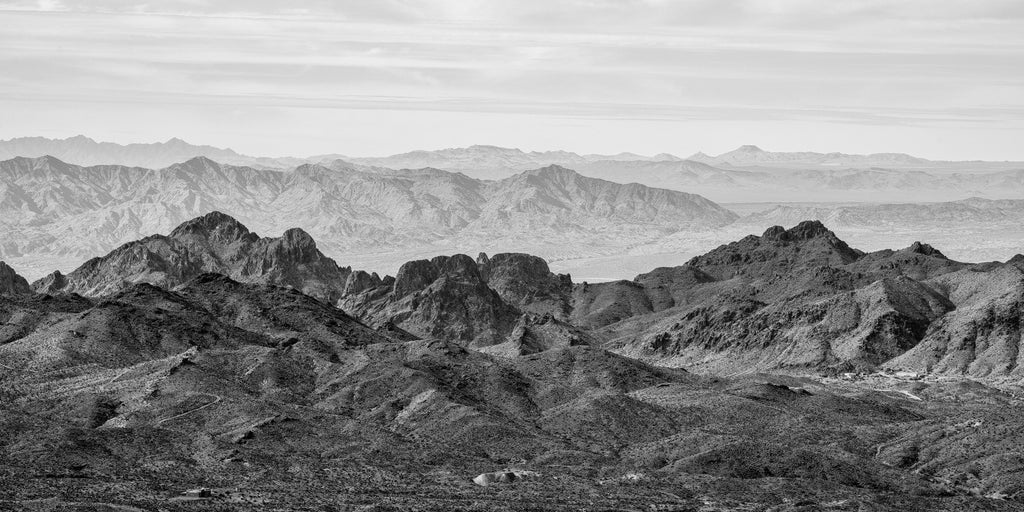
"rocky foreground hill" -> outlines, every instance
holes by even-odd
[[[53,275],[30,286],[6,269],[0,285],[0,508],[137,509],[517,510],[1019,510],[1024,499],[1024,446],[1017,358],[1024,275],[1019,257],[1005,263],[971,264],[953,261],[926,244],[869,254],[852,248],[817,221],[782,227],[726,245],[677,267],[656,269],[629,281],[593,284],[551,273],[543,259],[524,254],[456,255],[409,262],[394,276],[382,277],[337,265],[297,228],[278,238],[262,238],[228,215],[213,213],[118,249],[67,275]]]
[[[437,337],[475,348],[522,353],[536,348],[508,346],[513,331],[538,331],[537,322],[547,322],[546,334],[559,340],[533,340],[539,346],[584,340],[663,366],[682,367],[720,375],[766,371],[843,373],[885,367],[995,379],[1019,378],[1017,326],[1021,313],[1016,305],[1024,300],[1024,265],[1019,257],[1004,263],[973,264],[954,261],[927,244],[917,243],[903,249],[866,253],[848,245],[818,221],[807,221],[789,229],[778,227],[715,249],[680,266],[655,269],[630,281],[578,284],[569,276],[552,273],[543,258],[517,253],[442,256],[405,263],[393,278],[344,267],[323,254],[312,237],[300,228],[289,229],[279,238],[262,238],[225,213],[215,212],[185,222],[166,235],[154,235],[123,245],[104,257],[93,258],[67,275],[56,272],[31,284],[37,293],[73,293],[96,297],[114,294],[142,282],[171,289],[206,273],[220,273],[242,282],[290,287],[351,313],[369,325],[384,329],[393,327],[422,338]],[[25,291],[17,276],[5,278],[12,290]]]

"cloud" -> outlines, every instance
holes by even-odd
[[[1024,56],[1023,3],[1010,1],[936,2],[923,0],[836,2],[813,0],[595,0],[499,2],[476,0],[305,1],[301,2],[173,0],[145,3],[110,0],[72,2],[0,1],[0,65],[11,72],[0,75],[0,96],[31,104],[52,123],[79,123],[81,133],[105,119],[73,119],[64,113],[68,105],[104,105],[111,111],[130,112],[140,104],[203,108],[218,104],[265,113],[269,109],[399,112],[446,112],[544,116],[549,119],[637,122],[816,122],[865,126],[952,126],[998,125],[1019,121],[1024,104]],[[474,127],[439,126],[456,139]],[[263,122],[269,131],[282,117],[267,115]],[[248,115],[247,128],[260,123]]]

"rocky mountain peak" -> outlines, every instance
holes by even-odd
[[[377,287],[382,285],[382,281],[376,273],[370,273],[360,270],[356,270],[351,273],[346,280],[342,293],[343,296],[353,295],[369,289]]]
[[[776,225],[769,228],[762,234],[761,239],[780,240],[784,238],[786,234],[786,229],[782,226]]]
[[[551,177],[560,178],[574,177],[581,176],[576,171],[556,164],[546,166],[522,173],[527,176]]]
[[[817,220],[808,220],[800,223],[796,226],[784,232],[784,239],[791,240],[807,240],[820,237],[826,237],[835,238],[835,234],[822,223]]]
[[[93,258],[66,276],[55,274],[36,282],[36,290],[50,292],[60,290],[94,296],[111,294],[125,288],[128,283],[145,282],[167,288],[178,286],[203,273],[221,273],[242,282],[289,286],[320,299],[333,302],[341,292],[351,269],[339,267],[334,261],[321,253],[312,237],[302,229],[289,229],[279,238],[261,238],[231,216],[215,211],[182,223],[169,236],[155,235],[125,244],[102,258]]]
[[[302,229],[300,228],[292,228],[285,231],[282,236],[283,241],[290,246],[308,248],[316,248],[316,243],[312,236]]]
[[[479,269],[477,263],[470,256],[463,254],[458,254],[450,256],[437,256],[430,261],[438,270],[439,274],[452,276],[475,281],[481,280]]]
[[[26,279],[22,277],[12,268],[2,261],[0,261],[0,295],[15,295],[32,293],[32,291]]]
[[[299,228],[294,228],[286,230],[281,237],[268,240],[265,256],[254,255],[255,261],[265,257],[267,259],[260,264],[264,267],[269,266],[280,266],[289,267],[302,264],[310,264],[328,260],[318,249],[315,240],[305,231]]]
[[[414,260],[405,263],[400,267],[395,277],[393,288],[394,297],[402,297],[417,291],[423,290],[439,277],[439,272],[436,266],[429,260]]]
[[[230,242],[247,238],[258,238],[255,234],[251,233],[248,228],[231,216],[218,211],[213,211],[205,215],[187,221],[181,224],[170,233],[169,237],[179,240],[183,240],[196,236],[210,240]]]
[[[183,164],[189,167],[198,168],[213,168],[221,166],[219,163],[205,156],[199,155],[201,156],[196,156],[187,160]]]
[[[792,228],[788,229],[778,225],[768,228],[763,234],[761,238],[765,240],[775,240],[785,242],[794,242],[810,240],[820,238],[833,239],[838,240],[835,234],[822,223],[817,220],[810,220],[801,222]]]
[[[34,159],[36,166],[41,167],[45,166],[52,167],[66,167],[68,164],[56,157],[51,155],[44,155]]]
[[[67,277],[58,270],[49,274],[31,285],[33,290],[37,293],[52,294],[58,292],[67,286],[68,282]]]
[[[719,279],[725,279],[738,274],[749,275],[772,275],[784,269],[807,268],[848,264],[860,258],[864,253],[850,247],[819,221],[810,219],[788,229],[778,226],[774,226],[765,231],[761,237],[749,236],[737,242],[721,246],[706,254],[693,259],[688,263]]]
[[[538,279],[547,279],[551,274],[547,262],[542,258],[533,255],[522,253],[499,253],[488,259],[482,270],[484,276],[489,282],[492,278],[507,279],[515,279],[523,281],[532,281]]]
[[[928,244],[916,241],[904,251],[928,256],[932,256],[944,259],[948,259],[942,252]]]
[[[517,307],[537,313],[548,313],[558,316],[565,314],[568,309],[567,301],[573,285],[570,276],[566,274],[555,274],[551,272],[547,263],[543,258],[523,253],[500,253],[494,255],[480,268],[481,274],[487,285],[496,291],[502,299]]]

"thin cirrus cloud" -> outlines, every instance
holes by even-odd
[[[1024,3],[1012,1],[938,2],[920,0],[835,2],[803,0],[603,0],[494,2],[386,0],[381,2],[327,1],[288,2],[175,0],[147,3],[106,0],[73,2],[0,0],[0,64],[13,72],[0,76],[0,108],[19,116],[19,123],[0,123],[0,136],[84,134],[127,142],[179,137],[251,152],[274,151],[280,154],[398,152],[423,144],[492,143],[530,148],[607,152],[725,150],[745,141],[789,150],[914,151],[933,158],[1024,158],[1012,142],[1024,123],[1024,29]]]

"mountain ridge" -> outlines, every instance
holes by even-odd
[[[573,239],[581,246],[607,246],[609,233],[620,232],[623,240],[650,240],[671,232],[724,225],[738,218],[734,213],[697,195],[588,178],[565,168],[552,168],[493,183],[442,170],[393,171],[363,170],[352,166],[304,164],[289,172],[220,164],[202,156],[158,170],[112,166],[80,167],[50,157],[38,159],[19,158],[0,162],[0,231],[5,241],[0,247],[0,257],[55,256],[84,259],[150,233],[167,232],[185,220],[216,210],[238,217],[258,231],[280,232],[301,224],[330,252],[376,252],[391,248],[426,247],[441,243],[486,249],[507,238],[511,248],[549,244],[556,239]]]
[[[632,358],[707,372],[768,371],[836,372],[894,366],[949,372],[968,372],[979,377],[1006,378],[1023,371],[1004,354],[1015,354],[1014,325],[1022,319],[1016,304],[1024,303],[1024,277],[1016,259],[1004,263],[972,264],[953,261],[932,246],[917,241],[904,249],[865,252],[850,247],[819,221],[806,221],[789,228],[778,226],[719,247],[676,267],[655,269],[628,281],[588,284],[551,272],[544,260],[528,254],[464,255],[441,256],[404,263],[394,278],[343,268],[319,251],[311,235],[294,227],[278,238],[261,238],[229,215],[215,212],[185,222],[166,235],[154,235],[129,243],[102,257],[92,259],[67,276],[57,273],[32,284],[35,292],[71,292],[91,296],[112,295],[143,282],[173,289],[212,271],[244,282],[289,286],[341,308],[380,331],[422,338],[439,338],[501,354],[524,354],[550,347],[602,343]],[[941,365],[929,359],[955,345],[950,342],[969,330],[1007,349],[969,356],[986,362],[967,367],[952,360]],[[1005,292],[985,295],[986,288]]]

